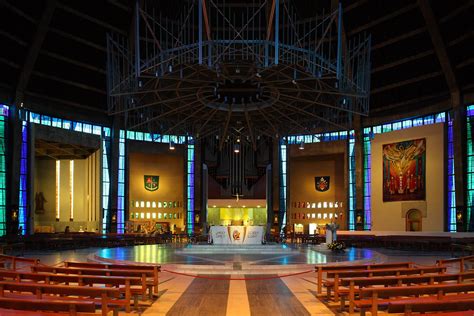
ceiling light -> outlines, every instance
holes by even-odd
[[[305,144],[303,140],[299,145],[299,147],[297,147],[301,150],[304,150],[304,146]]]
[[[235,145],[234,143],[234,150],[233,148],[234,152],[234,153],[238,154],[240,151],[240,144],[236,143]]]
[[[170,151],[171,150],[175,150],[175,143],[172,141],[170,141],[169,146]]]

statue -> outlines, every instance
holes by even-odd
[[[35,196],[35,213],[38,214],[44,214],[45,210],[44,207],[44,203],[48,202],[47,201],[44,197],[43,193],[42,192],[38,192]]]
[[[330,222],[332,223],[326,224],[326,243],[329,244],[330,244],[336,241],[337,239],[337,230],[339,227],[339,225],[333,221]]]

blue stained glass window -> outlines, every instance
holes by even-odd
[[[0,113],[0,236],[4,236],[6,233],[6,155],[5,151],[6,147],[6,139],[5,141],[7,124],[8,108],[6,105],[0,105],[2,111]]]
[[[194,161],[195,157],[194,156],[194,144],[192,144],[192,139],[190,136],[188,139],[188,144],[186,149],[187,151],[186,158],[187,156],[187,206],[186,204],[187,212],[187,226],[186,224],[188,234],[193,234],[194,230]]]
[[[125,204],[123,202],[125,198],[125,167],[126,161],[125,138],[126,134],[124,130],[120,130],[119,135],[119,153],[118,174],[118,178],[117,209],[117,232],[121,234],[124,232],[125,224],[125,218],[124,214],[125,208],[124,210]]]
[[[28,206],[28,194],[27,190],[28,178],[28,137],[27,122],[23,120],[22,125],[22,141],[20,159],[20,174],[19,197],[19,212],[18,216],[19,222],[19,228],[22,227],[20,232],[23,236],[26,232],[26,217]]]
[[[474,131],[474,105],[468,105],[466,113],[466,131],[467,129],[466,138],[466,142],[467,174],[466,180],[467,206],[466,212],[467,214],[467,222],[469,226],[472,214],[472,210],[474,207],[474,149],[473,151],[474,145],[473,135]],[[455,209],[456,205],[454,199],[450,206]],[[471,226],[467,228],[471,231]]]

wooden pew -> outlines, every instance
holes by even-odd
[[[320,294],[322,293],[323,273],[341,271],[365,270],[376,269],[383,269],[406,268],[410,268],[414,266],[414,262],[402,262],[398,263],[391,263],[369,264],[343,265],[321,265],[314,267],[317,274],[317,293]]]
[[[33,273],[13,271],[0,271],[0,280],[8,280],[18,282],[42,282],[45,284],[63,284],[68,285],[72,283],[82,286],[92,286],[96,285],[117,287],[120,291],[124,293],[124,303],[126,311],[130,311],[130,302],[133,296],[134,307],[138,309],[138,295],[143,295],[143,279],[136,277],[108,276],[71,275],[62,274],[40,273]],[[139,288],[134,288],[131,286],[139,286]]]
[[[22,311],[22,310],[31,311],[41,311],[62,312],[64,313],[56,313],[51,315],[69,315],[74,316],[78,313],[89,313],[86,315],[96,315],[96,309],[95,302],[84,300],[64,300],[48,299],[14,298],[0,297],[0,308],[12,309]],[[22,313],[15,311],[15,316]],[[0,315],[3,315],[3,311],[0,310]]]
[[[346,271],[328,272],[327,274],[328,278],[334,279],[325,281],[325,285],[327,289],[327,296],[329,300],[331,293],[331,288],[335,289],[334,290],[334,300],[337,301],[339,300],[339,278],[364,277],[387,276],[414,275],[431,274],[436,273],[441,274],[446,272],[446,267],[436,266],[430,266],[432,267],[409,268],[387,269],[377,269],[354,271]]]
[[[102,315],[106,316],[109,310],[108,306],[110,305],[115,306],[119,301],[113,301],[113,298],[118,298],[120,294],[119,289],[101,287],[103,288],[92,287],[56,285],[32,283],[23,283],[0,281],[0,297],[7,298],[18,298],[18,295],[6,295],[5,291],[16,292],[29,292],[36,296],[36,299],[43,299],[43,294],[49,294],[67,296],[73,296],[88,297],[87,302],[93,301],[96,304],[100,303]],[[62,298],[57,297],[56,300],[61,300],[68,301],[69,299]],[[116,308],[114,308],[114,315],[118,314]],[[74,298],[75,301],[81,301],[81,298]],[[93,300],[100,297],[100,301]],[[46,296],[46,299],[50,299],[51,297]]]
[[[465,270],[465,263],[474,261],[474,255],[470,256],[468,256],[464,257],[447,259],[438,260],[436,261],[436,265],[443,266],[448,265],[454,263],[458,263],[460,272],[464,272]]]
[[[423,316],[473,316],[474,314],[474,310],[468,310],[464,311],[448,312],[424,313]]]
[[[27,258],[4,255],[0,255],[0,262],[2,262],[2,267],[4,267],[4,263],[7,262],[11,264],[11,269],[15,271],[17,267],[17,263],[25,263],[29,264],[33,266],[36,266],[40,264],[40,260],[38,259]]]
[[[453,281],[459,283],[469,280],[474,280],[474,272],[465,272],[467,273],[449,274],[439,274],[398,276],[372,277],[368,278],[364,277],[360,278],[341,278],[339,284],[342,286],[348,287],[348,290],[344,291],[339,290],[339,294],[341,298],[341,311],[343,311],[345,307],[345,297],[348,297],[349,301],[349,312],[354,313],[354,303],[357,287],[359,291],[362,288],[372,286],[392,286],[432,284]]]
[[[161,265],[149,265],[127,264],[101,263],[91,262],[81,262],[65,261],[64,264],[65,267],[86,268],[101,269],[124,270],[153,271],[154,293],[157,294],[158,292],[158,274],[161,270]]]
[[[82,268],[53,267],[48,266],[32,266],[31,271],[35,273],[45,272],[48,273],[58,273],[62,274],[83,275],[108,276],[138,277],[142,278],[142,296],[144,300],[146,297],[146,293],[147,287],[149,290],[149,297],[151,300],[152,293],[152,289],[154,286],[154,282],[152,279],[154,278],[154,271],[150,270],[145,271],[143,270],[104,269]],[[151,283],[146,281],[151,278]]]
[[[474,291],[474,283],[467,283],[463,284],[442,284],[413,286],[391,287],[374,287],[361,289],[359,292],[360,299],[355,301],[355,306],[360,309],[360,315],[365,315],[366,309],[370,308],[373,316],[377,315],[379,305],[380,306],[387,306],[391,302],[402,302],[404,300],[409,303],[414,301],[412,297],[417,297],[416,301],[422,302],[421,301],[427,302],[450,298],[444,295],[448,293],[462,293],[472,291]],[[398,298],[402,296],[413,296],[410,298]],[[421,295],[432,295],[427,297],[418,297]],[[458,295],[454,295],[453,298],[458,298]],[[363,299],[367,297],[370,299]]]
[[[423,313],[427,312],[444,311],[464,311],[471,310],[469,315],[474,315],[474,311],[472,311],[474,308],[474,294],[466,295],[459,297],[446,297],[439,299],[435,299],[430,301],[408,300],[392,302],[388,302],[388,313],[404,313],[404,315],[411,315],[412,312],[419,312]]]

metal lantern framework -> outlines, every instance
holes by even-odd
[[[350,40],[343,39],[341,6],[329,13],[315,14],[313,18],[299,19],[291,1],[270,0],[240,4],[231,1],[196,0],[183,2],[184,8],[174,16],[164,16],[156,2],[136,3],[134,33],[128,38],[115,34],[107,35],[108,114],[122,116],[127,129],[150,132],[158,136],[166,134],[189,135],[199,138],[210,136],[219,137],[221,150],[225,141],[248,140],[256,150],[258,136],[272,137],[346,129],[351,128],[352,115],[367,115],[369,110],[370,74],[370,36],[359,36]]]

